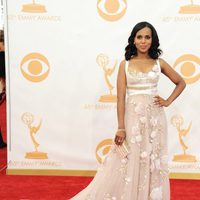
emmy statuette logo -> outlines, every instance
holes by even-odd
[[[98,0],[97,5],[97,9],[100,16],[104,19],[108,21],[116,21],[122,18],[126,12],[127,8],[127,1],[125,0]]]
[[[32,3],[31,3],[24,5],[23,4],[22,11],[22,12],[33,13],[43,13],[47,12],[45,6],[37,3],[36,4],[35,0],[32,0]]]
[[[99,66],[103,69],[104,75],[105,80],[108,88],[109,90],[109,94],[103,95],[100,97],[99,101],[102,102],[116,102],[117,100],[117,96],[115,95],[113,95],[112,91],[114,88],[112,84],[110,83],[109,76],[111,76],[114,72],[117,64],[117,60],[114,65],[115,66],[109,67],[108,68],[109,60],[108,56],[104,55],[105,54],[100,54],[99,56],[98,54],[96,61]]]
[[[190,0],[190,3],[191,4],[180,7],[179,13],[184,14],[199,14],[200,12],[200,5],[198,5],[194,4],[194,0]]]
[[[196,82],[200,79],[200,68],[199,70],[200,62],[200,58],[194,55],[190,54],[186,54],[181,56],[174,62],[173,68],[178,68],[176,67],[180,66],[180,72],[184,79],[187,84],[192,84]],[[195,66],[196,65],[198,66]]]
[[[32,82],[40,82],[47,78],[48,75],[50,70],[50,66],[49,62],[45,56],[39,53],[31,53],[27,55],[21,60],[20,67],[22,75],[28,80]]]
[[[186,151],[188,148],[188,147],[184,141],[183,138],[184,137],[188,135],[190,131],[192,126],[192,122],[191,121],[187,129],[181,128],[181,127],[183,124],[183,117],[179,115],[174,115],[173,117],[172,115],[171,122],[174,127],[175,127],[178,132],[179,136],[179,142],[183,151],[183,153],[182,154],[174,155],[173,160],[173,161],[180,162],[197,162],[196,158],[195,157],[195,156],[187,154]]]
[[[113,142],[112,139],[106,139],[102,141],[97,145],[96,150],[96,158],[99,163],[102,163],[110,150],[111,146]]]
[[[35,136],[40,129],[42,124],[42,123],[41,119],[39,124],[37,125],[39,126],[33,126],[32,124],[34,121],[34,116],[30,113],[24,113],[21,118],[24,123],[25,124],[26,124],[29,130],[30,137],[32,142],[34,146],[35,151],[31,152],[27,152],[25,156],[25,158],[30,159],[48,159],[47,153],[42,152],[38,151],[38,149],[40,145],[37,141],[36,142]]]

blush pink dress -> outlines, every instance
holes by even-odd
[[[116,146],[112,145],[110,150],[104,161],[97,170],[97,173],[91,183],[83,190],[71,199],[74,200],[170,200],[170,192],[168,171],[167,130],[166,116],[163,108],[153,104],[154,96],[158,94],[157,85],[161,71],[159,60],[156,60],[156,64],[152,67],[150,71],[146,73],[134,71],[129,71],[129,62],[126,62],[125,67],[127,83],[127,95],[125,117],[126,139],[130,148],[130,154],[125,158],[121,158],[116,150]]]

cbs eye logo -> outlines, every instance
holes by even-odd
[[[126,0],[98,0],[97,5],[97,9],[100,16],[104,19],[110,21],[116,21],[120,19],[126,12],[127,7],[127,3]]]
[[[173,68],[177,68],[178,70],[181,74],[187,84],[192,84],[196,82],[200,79],[200,58],[194,55],[190,54],[186,54],[181,56],[175,61]]]
[[[32,82],[40,82],[47,78],[48,75],[50,70],[50,66],[48,61],[46,57],[39,53],[31,53],[27,55],[22,59],[20,66],[21,72],[26,79]]]
[[[112,139],[106,139],[104,140],[97,145],[96,150],[96,159],[97,159],[99,163],[102,163],[104,159],[108,153],[110,149],[113,142]]]

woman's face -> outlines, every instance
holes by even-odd
[[[149,50],[151,46],[152,42],[152,36],[151,29],[147,27],[146,27],[142,29],[137,32],[135,37],[134,39],[134,43],[137,49],[138,53],[148,53]]]

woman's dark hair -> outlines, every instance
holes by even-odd
[[[135,45],[134,44],[134,39],[136,35],[137,32],[146,27],[150,28],[151,29],[152,37],[152,43],[148,53],[149,53],[149,55],[152,59],[156,59],[161,55],[162,51],[163,50],[159,49],[159,39],[157,33],[155,29],[150,23],[146,22],[141,22],[137,24],[136,24],[131,33],[130,37],[128,39],[128,44],[125,49],[125,58],[126,60],[130,60],[132,56],[136,56],[137,54],[137,50]]]
[[[0,42],[4,43],[4,31],[2,30],[0,30]]]

